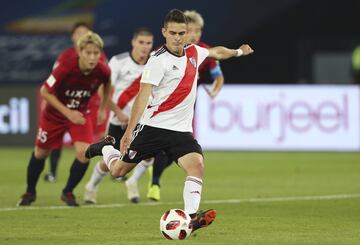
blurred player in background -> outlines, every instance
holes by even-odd
[[[145,66],[140,83],[140,89],[133,105],[128,125],[120,143],[120,151],[114,148],[111,135],[101,142],[90,145],[85,154],[89,158],[99,155],[103,155],[103,159],[113,176],[124,176],[142,160],[155,156],[162,149],[170,159],[175,161],[187,174],[183,188],[184,210],[192,218],[191,225],[193,231],[210,225],[216,217],[216,211],[212,209],[205,211],[198,211],[201,197],[204,169],[203,155],[201,147],[194,138],[192,132],[192,123],[196,96],[198,69],[199,65],[208,57],[219,59],[225,59],[247,55],[253,52],[249,45],[242,45],[237,49],[230,49],[220,46],[208,49],[195,45],[186,45],[187,19],[183,12],[173,9],[166,15],[162,32],[167,43],[151,56]]]
[[[204,87],[209,96],[213,98],[217,96],[223,86],[224,82],[224,77],[218,61],[214,59],[210,58],[206,58],[203,63],[199,67],[199,71],[198,84],[204,84],[208,80],[212,79],[212,89],[210,90]],[[164,170],[172,163],[166,155],[163,153],[156,156],[154,164],[152,170],[152,174],[150,174],[152,181],[149,187],[147,195],[148,198],[155,201],[160,201],[160,178]],[[187,10],[183,14],[187,17],[188,23],[187,43],[191,44],[195,44],[201,47],[206,48],[210,48],[210,46],[201,41],[200,42],[204,25],[204,21],[202,17],[199,13],[194,10],[191,11]]]
[[[83,22],[76,22],[73,26],[71,32],[71,38],[73,45],[72,47],[68,48],[61,52],[57,58],[53,68],[54,69],[61,63],[65,62],[69,59],[76,57],[78,57],[77,42],[79,38],[89,32],[90,28],[87,23]],[[95,93],[90,99],[89,106],[90,111],[94,129],[94,140],[97,141],[105,135],[106,127],[106,120],[100,124],[97,123],[97,114],[100,104],[101,99],[99,93]],[[50,154],[50,172],[44,176],[44,180],[48,182],[52,182],[56,181],[58,163],[61,155],[61,145],[59,149],[53,149]],[[107,60],[106,56],[104,52],[102,52],[100,57],[100,61],[106,62]]]
[[[220,66],[218,61],[214,59],[210,58],[206,58],[199,68],[199,74],[198,85],[204,83],[208,80],[212,79],[212,89],[209,91],[208,89],[209,96],[213,97],[213,98],[217,96],[223,86],[224,82],[224,77]],[[195,44],[201,47],[206,48],[210,48],[210,46],[199,40],[201,40],[202,33],[204,25],[204,21],[202,17],[199,13],[194,10],[185,10],[184,13],[188,20],[188,38],[187,42],[190,44]]]
[[[100,61],[101,53],[103,49],[103,41],[100,36],[93,32],[89,32],[80,37],[77,43],[78,56],[69,57],[63,62],[59,62],[49,77],[44,83],[40,91],[42,97],[46,102],[46,107],[41,113],[35,148],[28,165],[27,172],[27,188],[18,203],[19,206],[28,206],[36,200],[36,185],[39,177],[44,167],[45,161],[52,149],[57,149],[61,148],[64,133],[69,132],[76,152],[76,156],[70,169],[70,174],[65,187],[62,191],[61,198],[68,206],[78,206],[73,191],[84,175],[89,165],[89,159],[85,157],[84,152],[93,140],[93,125],[88,105],[92,95],[96,94],[99,86],[104,85],[102,98],[102,102],[99,109],[98,120],[100,122],[105,121],[106,113],[105,109],[111,89],[110,78],[111,71],[107,64]]]
[[[115,106],[111,109],[117,113],[111,113],[108,130],[108,134],[114,137],[116,140],[115,148],[119,149],[120,145],[120,141],[125,131],[128,121],[134,100],[139,90],[140,84],[141,74],[148,59],[153,46],[153,34],[148,28],[140,28],[135,30],[131,41],[132,49],[130,52],[126,52],[116,55],[110,59],[109,65],[112,73],[111,74],[112,85],[114,88],[114,93],[112,98],[113,106]],[[100,161],[95,166],[90,179],[85,188],[84,201],[89,204],[96,203],[96,197],[98,186],[102,179],[109,171],[104,161]],[[145,172],[147,167],[152,164],[153,159],[148,159],[140,162],[134,170],[132,175],[126,183],[128,190],[128,199],[136,204],[139,200],[139,196],[137,188],[137,181]],[[136,183],[136,186],[131,185],[132,181]]]

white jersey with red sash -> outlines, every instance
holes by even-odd
[[[110,59],[109,65],[111,70],[111,80],[114,87],[114,91],[112,99],[115,104],[117,104],[120,109],[128,116],[130,116],[132,106],[135,98],[139,90],[140,84],[141,74],[144,68],[144,65],[139,64],[134,60],[129,52],[125,52],[118,55],[114,56]],[[110,116],[110,123],[116,125],[121,125],[114,113],[112,112]]]
[[[192,122],[194,111],[194,105],[196,98],[196,93],[198,74],[198,68],[208,55],[209,53],[208,49],[203,48],[196,45],[191,45],[184,47],[184,56],[177,56],[172,53],[164,46],[156,51],[149,59],[144,69],[140,83],[148,83],[154,85],[152,92],[152,97],[140,120],[140,124],[182,132],[192,132]]]

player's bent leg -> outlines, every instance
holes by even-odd
[[[135,163],[128,163],[121,160],[120,159],[121,154],[119,150],[115,149],[112,145],[105,145],[106,146],[103,146],[101,152],[102,150],[103,159],[105,163],[110,171],[111,175],[116,178],[125,176],[125,175],[133,169],[136,165]]]
[[[136,165],[135,163],[128,163],[123,161],[119,159],[114,161],[113,161],[111,165],[110,171],[113,177],[114,176],[115,178],[119,177],[123,177],[124,176],[132,170]]]

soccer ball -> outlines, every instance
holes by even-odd
[[[160,220],[160,230],[164,237],[170,240],[183,240],[190,236],[191,232],[192,232],[191,225],[191,220],[190,216],[180,209],[170,209],[165,212],[162,216]]]

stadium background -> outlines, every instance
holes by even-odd
[[[50,68],[53,60],[60,50],[70,45],[67,31],[75,20],[88,21],[96,31],[105,37],[108,56],[128,49],[132,31],[139,26],[147,26],[155,32],[155,46],[161,45],[163,40],[160,32],[165,12],[172,8],[187,9],[195,9],[202,13],[205,20],[203,39],[213,45],[237,46],[240,42],[249,41],[255,47],[258,53],[245,62],[241,59],[235,59],[224,62],[222,66],[229,82],[255,83],[294,83],[335,82],[342,83],[351,81],[349,70],[350,60],[346,59],[343,65],[338,68],[338,74],[344,77],[317,78],[312,60],[318,56],[327,54],[340,58],[350,54],[352,49],[359,41],[358,25],[354,18],[358,14],[359,2],[346,0],[340,3],[332,1],[279,0],[271,2],[267,1],[221,1],[221,6],[216,2],[204,3],[200,1],[144,1],[123,3],[113,0],[71,1],[61,0],[47,1],[41,0],[33,2],[16,0],[8,3],[2,7],[0,19],[1,33],[1,66],[0,79],[1,83],[21,82],[26,83],[39,83]],[[21,74],[14,75],[16,69],[21,69]]]
[[[59,198],[73,158],[73,149],[65,149],[60,162],[57,182],[51,184],[39,179],[37,201],[29,208],[14,207],[25,187],[26,166],[34,143],[37,124],[38,87],[48,75],[56,56],[63,49],[71,45],[68,32],[74,21],[83,20],[92,24],[93,29],[104,37],[108,56],[129,50],[132,30],[140,26],[147,26],[155,32],[155,47],[163,44],[160,29],[165,13],[171,8],[194,9],[200,12],[206,21],[202,39],[212,45],[220,44],[235,48],[241,43],[249,43],[256,51],[250,57],[228,60],[221,63],[227,85],[216,100],[210,100],[200,87],[199,94],[197,130],[208,149],[222,151],[205,151],[206,172],[201,209],[214,208],[218,211],[218,218],[210,227],[199,231],[184,243],[196,244],[359,244],[360,202],[359,106],[360,94],[359,85],[353,83],[351,75],[351,52],[360,42],[360,35],[357,18],[360,7],[360,1],[257,0],[253,1],[184,1],[46,0],[29,1],[12,0],[1,5],[0,20],[0,244],[169,244],[159,233],[158,221],[165,209],[182,207],[181,195],[184,177],[174,163],[162,177],[161,202],[154,203],[146,199],[148,181],[146,177],[139,182],[141,202],[138,206],[128,203],[125,187],[106,178],[100,188],[97,205],[71,209],[64,205]],[[74,191],[81,203],[85,184],[92,172],[88,171],[84,179]]]

